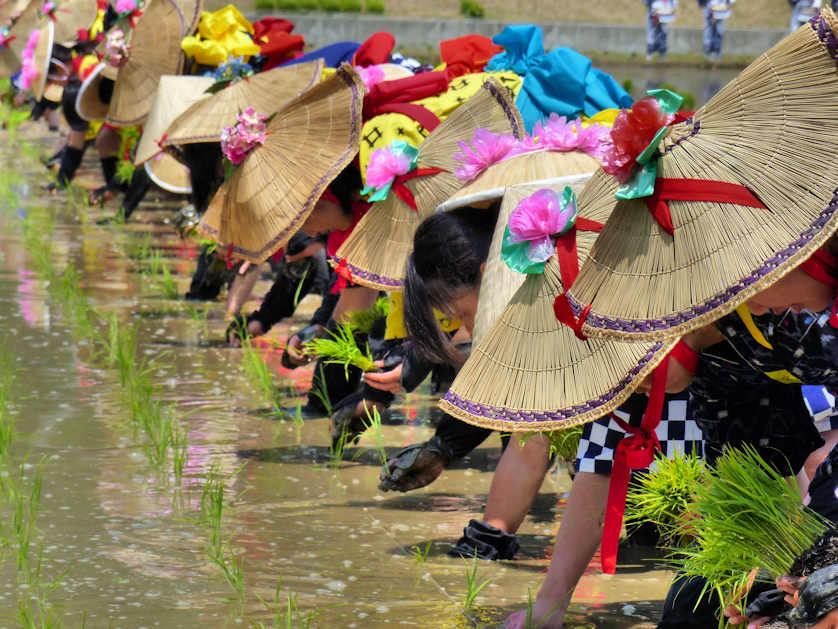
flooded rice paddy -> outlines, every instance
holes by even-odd
[[[50,196],[39,187],[49,179],[37,156],[52,153],[59,141],[39,124],[25,123],[14,137],[0,131],[0,344],[8,361],[0,380],[0,503],[3,511],[0,576],[0,627],[39,626],[39,618],[50,618],[66,627],[429,627],[495,627],[534,594],[546,570],[570,481],[562,466],[548,474],[537,501],[520,530],[522,550],[517,561],[479,564],[477,580],[491,579],[468,612],[463,611],[468,563],[444,557],[470,518],[480,518],[501,442],[495,436],[426,489],[398,496],[377,490],[380,461],[373,439],[365,437],[338,462],[330,460],[327,418],[298,422],[277,419],[259,386],[243,367],[244,352],[224,345],[223,302],[199,303],[175,299],[162,267],[168,268],[178,294],[186,292],[198,244],[181,240],[168,222],[183,200],[153,190],[127,225],[98,225],[97,219],[115,214],[116,206],[89,209],[78,194]],[[576,591],[567,627],[653,627],[671,575],[653,568],[649,553],[623,557],[617,576],[600,576],[597,556]],[[398,400],[392,420],[382,427],[382,444],[388,452],[431,436],[435,419],[434,399],[421,391]],[[311,377],[310,369],[291,372],[280,367],[278,345],[316,309],[317,298],[306,298],[294,319],[276,327],[262,351],[286,406],[296,406]],[[78,183],[97,186],[98,163],[91,148]],[[267,275],[253,293],[262,296],[269,286]],[[426,558],[417,558],[416,549],[431,543]]]

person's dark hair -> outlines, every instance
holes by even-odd
[[[406,328],[418,354],[427,360],[437,363],[460,364],[463,359],[442,331],[433,312],[433,307],[446,314],[450,313],[450,304],[468,290],[478,289],[481,277],[481,266],[486,262],[498,214],[498,207],[496,203],[490,209],[459,208],[449,212],[434,214],[422,222],[415,233],[413,251],[407,260],[404,284],[404,319]]]
[[[191,200],[196,212],[200,216],[205,212],[213,196],[223,182],[222,154],[219,142],[202,142],[182,145],[182,156],[190,171],[190,179],[192,191]]]
[[[360,173],[356,166],[351,162],[331,183],[328,187],[338,200],[344,213],[348,214],[352,214],[352,203],[354,195],[362,189],[363,185]]]

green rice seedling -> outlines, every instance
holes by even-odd
[[[338,468],[342,464],[344,451],[349,441],[349,437],[345,425],[338,439],[330,445],[330,466],[334,469]]]
[[[432,540],[428,540],[424,546],[417,544],[411,547],[412,556],[415,562],[419,564],[425,563],[428,559],[430,550],[432,545]]]
[[[148,411],[144,414],[142,426],[147,436],[145,447],[149,460],[156,466],[162,466],[168,459],[170,450],[174,444],[175,437],[174,433],[175,427],[174,410],[172,406],[162,407],[157,399],[152,399]]]
[[[171,273],[169,265],[163,260],[161,268],[160,283],[164,296],[168,299],[173,300],[177,300],[180,296],[178,287]]]
[[[306,279],[311,267],[310,263],[304,271],[298,283],[293,300],[294,308],[298,305],[300,298],[302,288]]]
[[[348,378],[348,369],[350,365],[357,367],[364,371],[373,371],[377,369],[367,345],[365,353],[359,348],[349,325],[344,323],[338,323],[336,332],[330,332],[331,338],[315,338],[306,344],[306,353],[323,358],[326,364],[339,364],[344,366],[345,372]]]
[[[467,590],[463,605],[463,611],[468,612],[472,609],[475,600],[482,590],[490,584],[491,578],[478,583],[478,560],[476,556],[472,560],[471,567],[466,561],[466,576]]]
[[[372,330],[377,321],[388,316],[390,309],[390,303],[388,297],[379,297],[373,305],[368,309],[352,312],[348,314],[348,319],[347,323],[350,329],[354,332],[362,334],[369,334]]]
[[[145,236],[136,243],[133,250],[130,255],[130,257],[137,261],[142,262],[147,261],[151,254],[151,235],[147,232]]]
[[[27,482],[25,474],[25,461],[20,464],[15,478],[8,479],[12,489],[12,496],[10,530],[16,552],[16,562],[18,573],[26,577],[30,576],[30,560],[32,540],[37,531],[36,526],[37,515],[40,508],[41,495],[43,480],[43,459],[35,467]]]
[[[224,510],[224,499],[225,491],[224,480],[216,463],[208,469],[206,479],[202,489],[200,504],[202,521],[209,529],[209,546],[215,548],[219,548],[221,543],[220,537]]]
[[[5,338],[0,344],[0,464],[7,461],[15,435],[15,417],[11,410],[11,398],[17,376],[17,369],[14,356],[7,348]]]
[[[174,423],[172,427],[171,440],[172,474],[177,485],[180,485],[183,477],[183,471],[188,459],[188,435],[186,430],[178,423]]]
[[[322,364],[319,367],[319,378],[313,379],[313,382],[311,392],[322,403],[326,410],[326,414],[331,417],[333,408],[328,392]]]
[[[367,408],[364,423],[366,427],[360,438],[363,438],[368,435],[373,442],[373,447],[378,455],[381,464],[385,465],[387,461],[387,454],[384,445],[384,439],[382,429],[381,417],[377,407],[373,405],[372,412]]]
[[[776,576],[787,573],[796,557],[813,543],[830,525],[825,519],[802,505],[802,499],[796,483],[790,483],[778,472],[769,466],[753,447],[746,446],[729,450],[717,461],[716,467],[705,483],[697,486],[694,499],[683,526],[684,533],[692,535],[696,541],[685,548],[674,550],[670,562],[687,577],[700,576],[708,580],[704,591],[716,591],[724,606],[744,604],[741,599],[751,571],[759,567],[758,579],[772,582]]]
[[[532,595],[532,591],[528,588],[528,599],[526,608],[525,623],[524,625],[525,629],[541,629],[544,625],[558,610],[564,602],[569,594],[550,608],[550,609],[537,623],[534,619],[534,600]]]
[[[266,402],[270,404],[275,412],[281,413],[281,401],[282,397],[279,391],[273,384],[273,375],[271,369],[262,357],[261,351],[253,345],[249,336],[243,332],[241,336],[242,365],[249,378]]]
[[[522,447],[528,439],[538,434],[544,435],[549,441],[549,453],[552,458],[554,456],[561,460],[566,461],[575,459],[580,439],[584,428],[580,425],[565,429],[543,432],[523,433],[518,436],[519,442]]]
[[[654,470],[642,475],[635,475],[629,488],[626,500],[625,524],[649,522],[654,523],[662,533],[662,544],[672,547],[681,547],[691,542],[691,536],[684,534],[684,517],[694,496],[694,492],[707,481],[709,472],[703,460],[694,454],[675,453],[672,458],[658,457]]]
[[[244,556],[237,557],[232,547],[232,544],[228,541],[217,547],[210,546],[207,551],[209,557],[219,568],[225,580],[235,593],[239,602],[244,602],[246,598],[244,578]]]
[[[120,379],[120,384],[124,387],[129,386],[129,380],[136,379],[137,373],[137,340],[138,328],[136,324],[126,328],[120,326],[115,313],[110,313],[106,318],[108,325],[107,352],[107,362],[108,366],[117,368]]]

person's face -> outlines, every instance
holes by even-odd
[[[467,331],[471,334],[473,331],[479,296],[479,288],[468,290],[461,295],[450,304],[450,313],[462,322]]]
[[[834,297],[833,288],[817,280],[798,268],[793,271],[767,289],[759,293],[747,301],[748,308],[755,315],[761,315],[766,313],[770,310],[779,314],[790,308],[796,314],[803,310],[814,312],[821,312],[829,306]]]
[[[343,214],[340,206],[331,201],[321,198],[315,205],[314,209],[302,225],[300,229],[309,236],[314,237],[321,233],[324,233],[336,228],[336,218],[339,218]]]

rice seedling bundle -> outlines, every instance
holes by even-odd
[[[331,338],[319,338],[309,341],[306,345],[306,353],[324,359],[325,364],[339,364],[343,365],[347,374],[349,366],[354,366],[365,372],[378,370],[367,345],[365,353],[357,345],[352,329],[349,324],[338,324],[336,332],[330,332]]]

